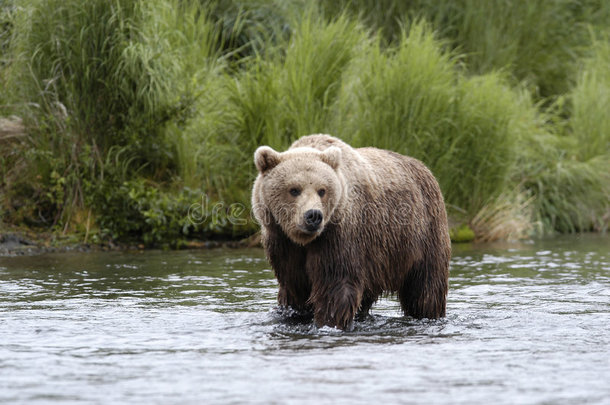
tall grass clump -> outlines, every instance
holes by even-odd
[[[356,146],[372,145],[408,154],[424,161],[432,170],[439,180],[448,204],[472,216],[490,199],[500,194],[506,187],[514,160],[515,143],[522,129],[518,124],[522,111],[520,94],[510,89],[500,75],[492,74],[476,77],[466,77],[460,71],[457,58],[443,51],[443,46],[424,22],[411,24],[396,46],[384,48],[377,42],[368,47],[351,65],[343,86],[339,102],[340,110],[334,125],[338,134]]]
[[[311,9],[299,21],[295,21],[295,27],[290,39],[269,58],[257,60],[252,71],[245,72],[242,80],[246,87],[254,81],[258,83],[259,79],[263,90],[274,97],[269,104],[258,111],[249,109],[246,103],[255,102],[247,93],[242,97],[237,87],[234,99],[246,120],[260,121],[262,125],[244,127],[243,134],[251,143],[251,147],[263,143],[279,148],[286,147],[294,140],[304,134],[319,132],[327,129],[332,107],[341,83],[343,72],[358,50],[359,46],[367,40],[364,32],[357,22],[341,16],[329,22],[325,21]],[[256,131],[249,130],[254,127]]]
[[[387,149],[396,148],[400,151],[427,160],[427,152],[433,141],[433,136],[444,131],[450,123],[447,119],[452,115],[453,101],[458,78],[455,70],[456,64],[454,59],[440,49],[440,44],[434,37],[431,31],[423,23],[415,26],[408,32],[404,32],[401,41],[397,46],[385,49],[378,41],[374,42],[360,53],[350,66],[343,84],[340,102],[341,113],[334,116],[338,119],[334,125],[343,137],[347,137],[355,145],[365,145],[371,142],[376,146]]]
[[[248,203],[253,173],[252,155],[256,147],[265,144],[281,150],[288,147],[292,141],[305,134],[330,131],[329,122],[334,112],[333,105],[340,87],[343,71],[366,38],[366,34],[357,23],[341,16],[327,23],[311,10],[308,14],[293,22],[293,31],[290,37],[276,46],[270,43],[265,54],[252,58],[247,67],[224,79],[225,87],[218,89],[218,98],[226,97],[227,104],[221,107],[226,111],[213,134],[205,139],[202,147],[216,157],[207,171],[215,175],[211,188],[224,190],[224,199]]]
[[[604,231],[608,229],[610,218],[610,121],[607,114],[610,109],[610,76],[608,68],[610,61],[610,47],[608,38],[595,40],[589,57],[583,61],[583,67],[577,77],[576,84],[567,97],[571,110],[570,117],[554,127],[554,132],[545,136],[535,136],[526,141],[520,155],[525,169],[526,176],[524,184],[536,197],[536,213],[547,232],[563,232]]]
[[[6,196],[4,191],[6,187],[7,180],[15,170],[15,166],[23,164],[23,159],[19,156],[22,151],[19,147],[18,142],[23,135],[22,121],[19,118],[11,116],[14,112],[10,102],[8,80],[9,73],[12,63],[12,57],[10,50],[12,39],[14,32],[14,7],[12,2],[2,0],[0,3],[0,232],[2,229],[5,215]]]
[[[112,123],[95,117],[97,112],[112,105],[114,100],[100,93],[98,101],[92,96],[98,94],[98,88],[104,88],[104,76],[98,74],[118,59],[120,51],[112,51],[113,47],[118,48],[120,29],[117,19],[112,18],[113,8],[110,2],[89,2],[81,8],[78,2],[40,1],[22,3],[14,21],[17,28],[11,48],[13,59],[8,92],[15,104],[20,104],[19,113],[26,119],[30,132],[27,153],[28,167],[13,175],[7,186],[10,205],[9,210],[18,220],[29,221],[45,226],[56,225],[68,216],[68,207],[75,205],[83,206],[85,196],[82,179],[103,157],[102,150],[110,147],[112,143],[104,144],[114,133],[97,136],[99,132],[112,127]],[[90,156],[86,162],[81,158],[85,148]]]
[[[194,151],[199,147],[191,139],[192,135],[189,131],[194,122],[202,126],[196,119],[202,112],[212,101],[209,95],[215,93],[213,88],[225,66],[225,59],[221,57],[219,46],[222,40],[218,25],[207,16],[207,10],[194,1],[181,2],[180,1],[144,3],[141,29],[141,42],[137,44],[142,53],[148,53],[150,58],[158,58],[165,71],[157,78],[169,86],[173,104],[184,106],[184,115],[170,121],[162,128],[170,150],[174,153],[175,171],[184,185],[197,188],[201,180],[196,162],[198,154]],[[207,132],[207,128],[199,128],[200,131]]]
[[[159,3],[134,0],[102,0],[82,1],[34,0],[23,6],[18,17],[20,30],[12,50],[16,60],[12,75],[12,97],[19,104],[29,130],[27,154],[28,165],[6,185],[9,204],[7,210],[14,220],[65,231],[91,230],[114,239],[138,238],[154,243],[206,230],[207,223],[191,226],[187,223],[189,206],[201,200],[200,192],[180,189],[178,156],[179,144],[168,137],[169,130],[184,126],[192,116],[196,98],[204,88],[199,85],[215,67],[217,40],[213,27],[206,22],[204,9],[194,2],[171,1]],[[183,225],[170,227],[169,223]]]
[[[579,160],[573,152],[579,148],[576,143],[555,135],[548,135],[544,137],[535,137],[524,143],[521,155],[524,188],[534,197],[534,211],[537,221],[541,224],[543,233],[568,233],[607,230],[609,218],[610,185],[610,160],[607,153],[586,161]]]
[[[400,41],[404,25],[408,22],[409,18],[414,7],[414,1],[380,0],[342,0],[330,1],[318,0],[319,5],[324,14],[330,17],[342,14],[348,14],[353,18],[357,18],[373,31],[380,33],[380,38],[384,44],[393,43]]]
[[[141,32],[142,3],[136,0],[94,1],[83,2],[76,0],[37,0],[23,14],[22,26],[30,28],[18,37],[17,50],[24,66],[16,79],[20,98],[35,103],[41,112],[33,111],[34,115],[56,117],[55,125],[68,125],[78,138],[87,142],[101,155],[114,146],[130,146],[141,162],[152,166],[169,164],[164,148],[161,130],[163,123],[184,113],[184,105],[171,98],[171,87],[163,77],[169,73],[157,49],[143,46]]]
[[[576,138],[578,145],[578,159],[585,161],[610,152],[610,30],[609,33],[594,39],[591,49],[591,55],[583,61],[582,69],[577,76],[576,85],[569,95],[572,107],[569,123],[572,135]]]

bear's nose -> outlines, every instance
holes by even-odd
[[[312,232],[317,231],[321,223],[323,218],[323,213],[319,210],[313,209],[305,212],[304,216],[305,226],[308,231]]]

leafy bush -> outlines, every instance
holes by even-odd
[[[101,188],[96,188],[91,195],[96,199],[95,205],[101,204],[103,215],[96,219],[100,237],[123,241],[140,241],[150,246],[157,246],[165,244],[177,247],[185,240],[189,238],[203,238],[210,237],[212,231],[219,233],[224,230],[220,224],[227,219],[218,217],[219,213],[214,216],[211,211],[207,211],[209,203],[200,203],[205,196],[200,192],[186,188],[174,193],[162,191],[157,185],[149,184],[144,180],[135,179],[117,185],[110,183]]]

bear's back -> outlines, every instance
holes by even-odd
[[[426,203],[429,198],[433,201],[443,200],[437,181],[429,169],[420,160],[392,151],[371,147],[354,148],[336,137],[324,134],[315,134],[302,137],[293,143],[289,149],[307,147],[324,150],[332,146],[342,149],[342,157],[340,169],[349,184],[353,187],[357,185],[359,190],[365,191],[369,198],[377,199],[389,194],[401,194],[406,193],[411,198],[415,198],[415,203]],[[408,197],[403,195],[402,198]]]

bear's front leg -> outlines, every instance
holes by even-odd
[[[349,281],[344,280],[318,290],[313,290],[309,302],[313,305],[314,311],[314,321],[317,327],[327,326],[336,327],[343,330],[349,330],[353,325],[354,318],[360,306],[362,298],[362,289]]]
[[[293,317],[311,320],[312,316],[312,312],[311,305],[307,302],[310,289],[308,284],[302,284],[295,286],[280,284],[278,294],[278,303],[280,307],[285,309],[288,308],[294,312]]]

